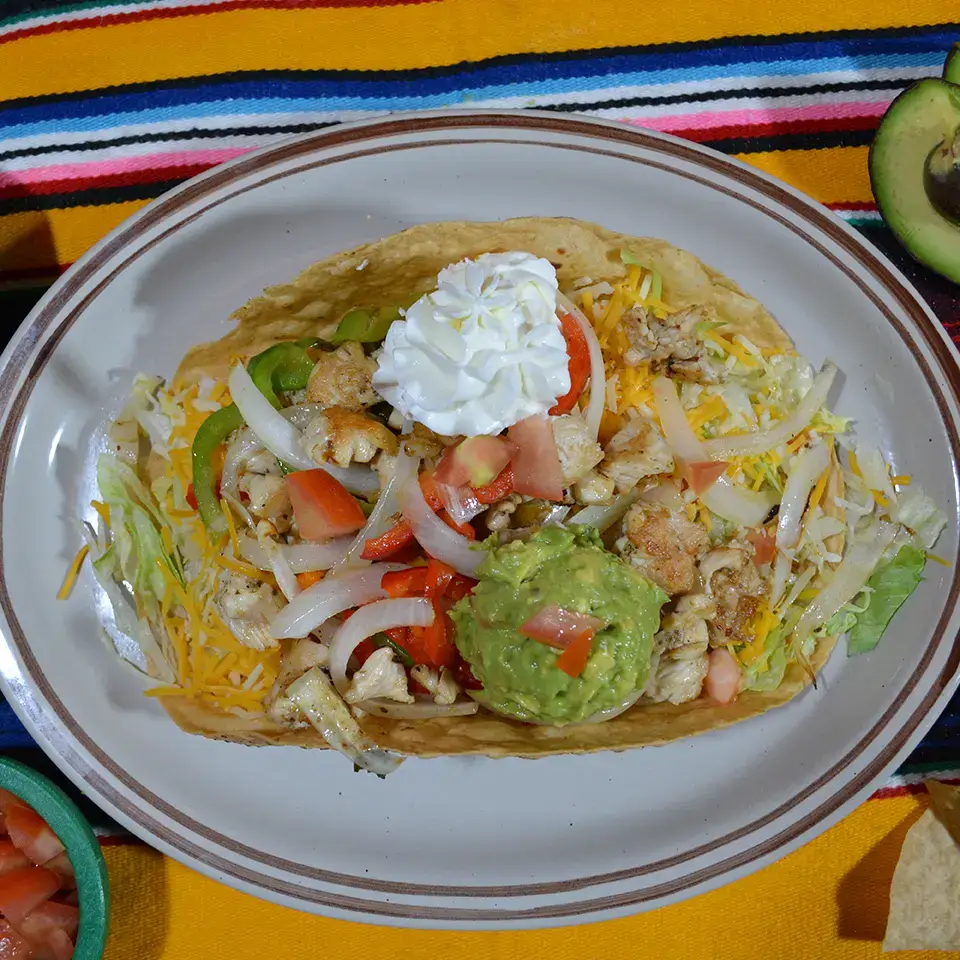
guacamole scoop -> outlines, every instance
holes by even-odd
[[[659,628],[661,607],[668,595],[604,548],[593,528],[568,529],[550,525],[526,540],[495,547],[478,568],[479,582],[471,597],[463,598],[451,612],[456,628],[455,643],[483,688],[475,694],[477,700],[492,711],[524,721],[561,725],[585,721],[599,712],[620,706],[635,692],[644,688],[650,672],[654,635]],[[574,612],[593,615],[608,624],[596,633],[589,658],[579,678],[570,677],[555,665],[562,651],[520,635],[519,628],[543,607],[555,605]]]

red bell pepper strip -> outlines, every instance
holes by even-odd
[[[560,318],[562,332],[566,341],[569,359],[568,366],[571,386],[568,392],[558,399],[556,404],[548,411],[550,415],[557,416],[569,413],[575,406],[585,387],[590,371],[589,348],[586,337],[576,320],[567,313]]]
[[[443,596],[456,574],[455,570],[448,565],[431,557],[428,561],[424,593],[427,598],[433,598]]]
[[[512,467],[508,465],[489,485],[474,489],[474,494],[480,502],[485,505],[493,504],[504,498],[513,491],[514,479]]]
[[[387,593],[388,597],[396,599],[423,595],[428,579],[428,567],[416,567],[411,569],[399,571],[389,571],[383,575],[381,583],[382,589]]]

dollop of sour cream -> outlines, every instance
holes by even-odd
[[[547,412],[570,388],[567,349],[556,310],[558,287],[555,268],[546,260],[524,252],[489,253],[448,266],[440,272],[436,290],[421,297],[388,331],[373,379],[374,389],[403,415],[445,436],[495,434],[527,417]]]

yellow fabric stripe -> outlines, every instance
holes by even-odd
[[[647,955],[637,944],[656,944],[649,955],[661,958],[701,958],[722,956],[726,960],[778,960],[789,957],[823,960],[878,960],[888,909],[889,886],[904,835],[926,806],[926,794],[869,801],[814,841],[755,874],[699,897],[628,918],[597,924],[532,931],[457,932],[420,930],[392,930],[285,910],[221,884],[142,845],[108,845],[103,848],[110,876],[114,918],[104,960],[148,957],[152,960],[261,960],[266,957],[288,960],[316,960],[318,943],[335,944],[338,960],[359,960],[388,953],[410,960],[434,960],[438,957],[470,957],[479,960],[586,960]],[[897,958],[944,957],[948,954],[905,952]]]
[[[941,0],[915,0],[909,5],[853,3],[841,4],[826,0],[788,6],[776,0],[730,4],[696,4],[665,16],[629,15],[622,0],[594,0],[586,15],[582,4],[573,0],[531,0],[511,5],[509,16],[492,16],[488,5],[469,0],[445,0],[441,3],[420,3],[377,8],[362,7],[301,10],[236,10],[32,36],[0,46],[0,74],[4,79],[4,97],[14,98],[168,78],[257,69],[397,69],[449,64],[507,54],[548,52],[710,39],[747,34],[771,34],[936,23],[949,16]],[[69,72],[51,69],[51,64],[69,64]],[[197,42],[198,36],[215,37],[216,42]]]
[[[819,150],[790,150],[738,155],[738,158],[765,172],[784,180],[822,203],[852,202],[857,203],[873,203],[873,198],[869,183],[867,164],[868,147],[841,147]]]
[[[48,268],[55,264],[69,264],[76,260],[107,233],[144,206],[147,200],[122,203],[10,214],[0,217],[0,249],[3,253],[2,268],[4,272]]]

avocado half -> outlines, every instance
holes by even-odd
[[[946,80],[930,78],[915,83],[896,98],[882,119],[869,153],[869,171],[872,189],[882,216],[900,242],[913,257],[954,282],[960,283],[960,221],[950,218],[955,210],[960,219],[960,168],[956,164],[956,149],[960,144],[960,87]],[[952,53],[945,68],[960,73],[960,58]]]
[[[960,85],[960,41],[953,44],[951,51],[946,60],[943,71],[943,79],[949,82]]]

